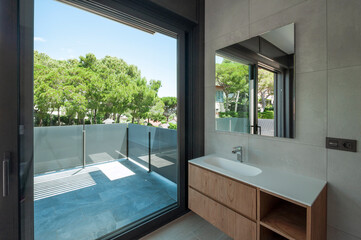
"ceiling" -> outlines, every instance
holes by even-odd
[[[293,54],[294,52],[294,25],[293,23],[283,27],[267,32],[260,36],[270,42],[277,47],[288,54]]]

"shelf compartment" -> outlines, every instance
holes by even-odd
[[[264,192],[260,192],[260,205],[262,206],[260,210],[260,225],[288,239],[293,240],[306,240],[306,229],[307,213],[307,209],[292,202],[287,201],[276,196],[274,196]]]
[[[286,240],[288,239],[272,231],[265,227],[261,226],[260,227],[260,240]]]

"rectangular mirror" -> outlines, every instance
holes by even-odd
[[[294,23],[285,26],[252,38],[218,50],[216,51],[215,64],[216,65],[215,80],[216,93],[215,100],[215,106],[216,130],[220,131],[237,132],[267,136],[293,138],[294,137],[295,115],[295,84],[294,61],[295,57],[294,36]]]

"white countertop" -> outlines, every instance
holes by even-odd
[[[298,202],[307,206],[311,206],[326,184],[326,181],[291,173],[274,168],[246,163],[241,163],[247,165],[256,167],[262,170],[262,172],[255,176],[245,176],[213,165],[205,162],[206,159],[211,157],[224,158],[218,155],[208,155],[203,157],[197,158],[189,161],[189,163],[199,166],[229,177],[236,180],[252,185],[259,188]],[[225,159],[227,161],[231,161],[233,160]]]

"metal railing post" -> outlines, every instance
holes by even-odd
[[[148,135],[148,145],[149,143],[148,150],[149,154],[148,155],[148,172],[151,172],[151,133],[149,130]]]
[[[85,125],[83,125],[83,168],[85,168],[86,164],[86,134]]]
[[[129,128],[127,123],[126,134],[126,154],[128,160],[129,158]]]

